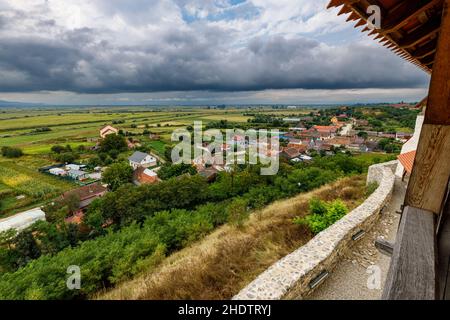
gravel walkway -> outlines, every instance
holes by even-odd
[[[367,269],[372,265],[378,266],[381,271],[381,284],[384,284],[390,262],[390,258],[382,254],[375,248],[374,243],[376,239],[380,236],[394,243],[400,215],[396,213],[400,208],[404,200],[406,189],[406,184],[397,179],[395,183],[393,197],[376,226],[354,247],[350,250],[324,283],[308,298],[312,300],[377,300],[381,298],[382,292],[382,288],[376,289],[369,289],[367,283],[371,274]]]

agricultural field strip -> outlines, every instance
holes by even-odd
[[[85,121],[72,123],[68,122],[67,123],[49,124],[41,123],[26,127],[8,128],[2,128],[2,124],[0,121],[0,132],[4,132],[7,131],[11,134],[16,133],[26,133],[26,130],[34,129],[42,127],[47,127],[51,128],[64,127],[64,126],[69,127],[77,126],[85,124],[87,125],[91,124],[96,127],[98,127],[98,124],[116,120],[123,120],[127,121],[140,120],[144,123],[153,124],[156,122],[160,122],[165,121],[170,122],[174,121],[181,120],[199,119],[205,117],[205,118],[205,120],[209,120],[206,117],[211,116],[209,113],[200,113],[196,114],[191,114],[183,116],[174,117],[173,114],[168,114],[160,115],[150,118],[147,116],[132,117],[124,119],[120,118],[105,119],[101,120],[89,121]],[[122,123],[117,126],[123,125]]]
[[[51,128],[56,127],[71,125],[93,124],[104,123],[110,121],[119,120],[123,120],[128,121],[137,120],[148,119],[148,121],[160,121],[166,118],[168,121],[173,120],[173,114],[165,114],[154,117],[150,117],[147,115],[143,115],[135,117],[126,117],[125,119],[118,117],[120,116],[98,119],[99,120],[84,121],[74,122],[70,119],[63,119],[68,121],[67,122],[55,123],[56,120],[60,120],[59,116],[55,116],[53,120],[48,119],[47,121],[51,121],[53,122],[37,122],[32,125],[28,126],[21,125],[14,123],[11,125],[18,125],[15,127],[6,125],[0,121],[0,132],[11,131],[19,131],[39,128],[42,127],[47,127]],[[189,118],[197,116],[202,116],[209,115],[206,113],[200,113],[195,115],[190,115],[182,117],[176,117],[176,119],[182,119]],[[37,117],[33,118],[28,117],[26,122],[33,120],[32,122],[35,122],[35,120],[41,120]],[[20,120],[23,122],[23,119]]]

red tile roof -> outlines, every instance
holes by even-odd
[[[141,184],[152,184],[158,182],[158,178],[157,175],[148,175],[147,173],[149,170],[145,168],[137,168],[134,172],[134,179],[140,183]]]
[[[415,150],[410,152],[402,154],[398,156],[398,159],[408,173],[411,174],[415,159],[416,153],[416,151]]]
[[[313,127],[315,129],[320,132],[330,132],[334,133],[338,131],[336,130],[339,129],[335,126],[317,126],[317,125]]]
[[[74,194],[78,195],[81,201],[92,198],[93,197],[97,197],[101,196],[107,192],[107,188],[106,188],[99,184],[92,184],[90,185],[85,186],[69,191],[65,192],[62,196],[64,198],[68,196],[69,195]]]

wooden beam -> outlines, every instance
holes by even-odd
[[[434,40],[429,42],[425,45],[422,46],[411,52],[411,55],[419,59],[423,58],[435,53],[437,48],[437,41],[435,38]]]
[[[427,108],[426,109],[424,123],[419,141],[416,157],[405,200],[406,205],[428,210],[438,214],[440,213],[446,193],[447,184],[450,177],[450,54],[450,0],[445,0],[441,30],[434,62]]]
[[[418,59],[422,64],[429,65],[434,63],[435,59],[436,58],[432,55],[429,55],[423,58],[419,59]]]
[[[431,8],[443,0],[417,0],[415,1],[405,0],[392,9],[390,11],[387,19],[382,22],[382,32],[390,33],[400,29],[413,19],[417,17],[427,10]]]
[[[392,256],[390,267],[385,284],[382,299],[387,300],[435,300],[437,296],[436,244],[435,223],[435,215],[431,212],[411,207],[405,207],[400,223]]]
[[[421,43],[427,39],[434,35],[440,31],[441,23],[439,20],[433,20],[435,19],[429,21],[417,29],[413,32],[409,34],[402,39],[398,43],[400,47],[405,49],[410,48],[416,45]]]
[[[434,71],[432,75],[429,97],[428,106],[425,116],[425,123],[429,124],[450,125],[450,0],[445,0],[443,12],[442,24],[438,42],[437,50],[435,58]]]

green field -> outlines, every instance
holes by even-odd
[[[164,157],[166,146],[171,143],[172,132],[176,129],[192,125],[194,121],[201,121],[205,124],[209,122],[225,119],[231,122],[246,122],[249,117],[244,115],[245,109],[227,110],[213,110],[202,108],[167,108],[159,110],[154,108],[138,107],[102,107],[86,108],[64,107],[60,108],[3,109],[0,113],[0,146],[20,147],[26,155],[13,161],[0,156],[0,216],[17,212],[43,203],[67,190],[77,187],[77,185],[62,179],[39,173],[37,169],[56,163],[50,155],[52,145],[70,145],[73,150],[81,146],[90,147],[94,145],[99,137],[99,130],[106,125],[111,125],[124,131],[132,132],[142,145],[149,148],[157,155]],[[161,140],[154,141],[143,135],[144,129],[161,136]],[[85,160],[93,155],[81,155]],[[25,199],[16,199],[20,195],[25,195]],[[42,132],[42,128],[49,128]],[[121,156],[127,157],[128,153]]]
[[[36,170],[15,163],[11,161],[2,161],[0,164],[0,194],[2,194],[0,201],[0,217],[6,213],[13,211],[26,209],[30,206],[35,206],[41,203],[58,196],[65,191],[75,188],[75,184],[59,178],[40,173]],[[22,195],[24,198],[19,200],[15,198]]]

